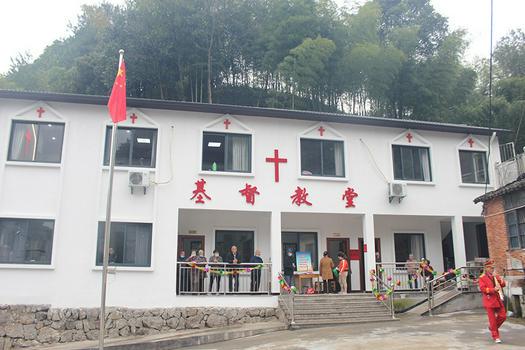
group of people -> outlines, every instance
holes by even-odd
[[[186,264],[178,264],[178,278],[177,276],[178,290],[181,292],[204,293],[205,279],[209,276],[209,281],[208,292],[212,293],[214,285],[218,294],[220,292],[222,275],[228,274],[228,290],[230,293],[235,292],[239,292],[239,278],[241,270],[248,267],[256,267],[263,263],[260,250],[256,250],[255,253],[248,262],[250,265],[243,264],[237,246],[233,245],[224,259],[216,248],[213,252],[213,255],[207,260],[202,249],[196,250],[192,250],[190,256],[186,256],[186,251],[180,250],[177,262]],[[258,292],[260,288],[261,278],[261,268],[253,268],[250,272],[250,292]],[[206,267],[207,265],[208,269],[200,269]]]
[[[429,259],[423,258],[419,262],[415,260],[413,254],[409,254],[409,256],[406,262],[406,266],[408,278],[409,287],[412,289],[418,289],[418,282],[420,276],[426,282],[433,280],[434,276],[434,270],[430,263]]]

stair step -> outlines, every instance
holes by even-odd
[[[383,312],[388,311],[386,308],[362,309],[340,309],[336,308],[322,309],[302,309],[294,308],[294,314],[359,314],[364,315],[371,313]]]
[[[347,319],[340,320],[336,319],[316,320],[296,320],[293,326],[295,328],[303,327],[327,325],[342,324],[362,323],[371,322],[386,322],[396,320],[389,316],[383,316],[381,317],[369,317],[365,318]]]
[[[294,313],[295,319],[348,319],[353,318],[364,319],[370,317],[390,315],[390,312],[387,310],[380,312],[368,313],[364,315],[363,313],[321,313],[317,314],[313,313],[305,314],[307,313]]]
[[[324,306],[343,305],[354,306],[358,306],[362,305],[364,306],[383,305],[382,303],[377,301],[378,300],[370,300],[368,301],[339,301],[335,302],[321,301],[307,301],[309,302],[301,301],[296,301],[295,300],[294,305],[299,305],[308,307],[317,305]]]

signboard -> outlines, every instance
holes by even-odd
[[[349,252],[349,260],[360,260],[361,255],[361,251],[358,249],[350,249]]]
[[[298,252],[300,251],[296,252],[296,260],[297,272],[308,272],[313,271],[311,256],[311,252]]]

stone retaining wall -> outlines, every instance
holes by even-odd
[[[99,330],[99,308],[51,308],[45,305],[0,305],[0,350],[34,346],[42,344],[61,343],[98,339]],[[106,315],[106,324],[107,336],[114,337],[137,335],[148,335],[177,330],[220,327],[238,324],[277,320],[279,312],[276,308],[229,308],[209,307],[205,308],[187,307],[180,308],[137,309],[121,308],[108,308]]]

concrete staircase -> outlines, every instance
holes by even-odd
[[[387,321],[392,321],[393,319],[389,310],[384,304],[376,300],[374,296],[370,294],[361,293],[359,294],[349,294],[343,295],[337,294],[293,295],[293,307],[294,321],[292,324],[290,305],[291,299],[289,296],[279,297],[279,305],[284,312],[289,323],[292,328],[312,327],[324,325],[331,325],[355,323]],[[288,302],[288,307],[284,304]]]

